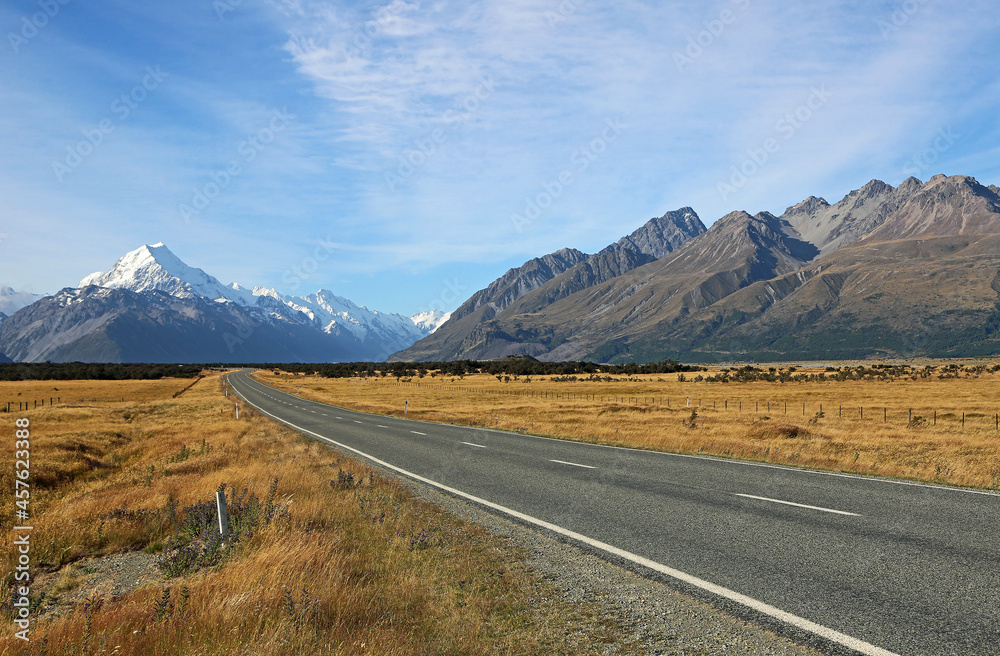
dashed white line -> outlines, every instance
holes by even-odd
[[[382,428],[388,428],[387,426],[381,425],[376,425],[377,427]]]
[[[462,444],[468,445],[473,447],[482,448],[488,448],[484,445],[482,445],[463,441]]]
[[[591,469],[596,469],[596,467],[582,464],[564,461],[551,459],[548,461],[552,462],[567,465],[584,468]]]
[[[414,434],[426,436],[426,433],[424,433],[416,431],[409,431]]]
[[[745,494],[736,494],[736,496],[764,501],[797,507],[814,510],[837,514],[851,516],[860,516],[859,514],[850,512],[814,506],[758,496]]]
[[[364,423],[358,420],[353,420],[354,422],[355,423],[361,424]]]

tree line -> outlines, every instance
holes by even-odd
[[[107,380],[156,379],[167,377],[191,378],[199,374],[203,369],[203,365],[193,364],[133,363],[84,363],[80,362],[60,363],[42,362],[44,363],[0,363],[0,380],[9,381],[42,380]]]

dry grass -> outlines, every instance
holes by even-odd
[[[69,563],[88,557],[169,546],[177,526],[164,510],[175,499],[180,508],[211,499],[221,483],[266,497],[271,480],[278,478],[276,519],[228,549],[222,563],[111,598],[91,596],[88,602],[33,618],[30,644],[8,637],[0,654],[332,654],[587,654],[614,637],[615,627],[583,608],[570,608],[548,600],[549,589],[522,564],[514,550],[478,529],[413,498],[395,482],[380,478],[364,466],[247,410],[237,422],[214,374],[177,399],[171,396],[191,381],[64,382],[48,385],[84,398],[130,398],[125,402],[87,402],[87,407],[65,405],[2,416],[3,429],[13,436],[15,416],[31,420],[31,555],[33,572],[57,571],[45,603],[88,584]],[[10,512],[0,518],[0,552],[6,585],[12,585],[15,557]],[[9,449],[0,472],[0,487],[13,490],[13,449]],[[37,393],[37,383],[3,384],[2,392]],[[145,514],[107,518],[114,509]],[[9,604],[5,604],[2,621],[13,627]]]
[[[328,379],[310,376],[257,372],[259,380],[302,396],[359,410],[401,416],[408,399],[408,418],[502,429],[576,440],[682,453],[700,453],[801,466],[995,489],[1000,488],[1000,436],[994,420],[1000,409],[1000,373],[986,373],[942,379],[938,376],[882,382],[863,381],[710,383],[678,380],[677,374],[617,378],[613,381],[556,381],[548,377],[502,381],[486,374],[458,378],[435,375],[400,383],[391,378]],[[800,366],[798,372],[824,371]]]

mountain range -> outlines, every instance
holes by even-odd
[[[686,207],[656,219],[592,256],[568,248],[530,261],[510,271],[462,305],[439,329],[389,359],[435,361],[526,355],[545,360],[587,359],[602,362],[651,361],[669,358],[694,362],[718,362],[739,360],[836,359],[930,356],[970,356],[1000,353],[1000,188],[981,185],[972,177],[936,175],[925,183],[911,177],[896,187],[874,180],[832,205],[814,196],[786,209],[783,214],[731,212],[706,229],[692,209]]]
[[[525,356],[548,360],[719,362],[1000,355],[1000,188],[963,176],[936,175],[925,183],[911,177],[895,187],[875,179],[833,204],[813,195],[781,213],[733,211],[706,227],[690,206],[666,213],[591,255],[569,247],[528,261],[477,292],[452,313],[428,312],[411,317],[374,311],[323,289],[306,296],[287,296],[272,289],[223,284],[203,270],[186,265],[163,244],[145,245],[123,256],[109,270],[88,275],[78,285],[44,298],[0,287],[0,361],[219,362],[437,361]]]
[[[448,315],[434,310],[411,317],[374,311],[323,289],[304,297],[283,295],[272,289],[221,284],[216,278],[179,260],[163,243],[142,246],[120,258],[108,271],[90,274],[76,286],[28,303],[0,321],[0,358],[14,361],[153,362],[319,362],[381,359],[434,331]],[[32,301],[10,293],[8,297]]]

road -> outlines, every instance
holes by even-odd
[[[584,444],[490,430],[427,423],[355,412],[282,393],[239,372],[228,376],[232,389],[264,413],[295,428],[388,467],[560,535],[610,559],[714,601],[718,605],[833,653],[859,653],[875,656],[998,656],[1000,645],[1000,495],[960,489],[706,457],[676,455]]]

